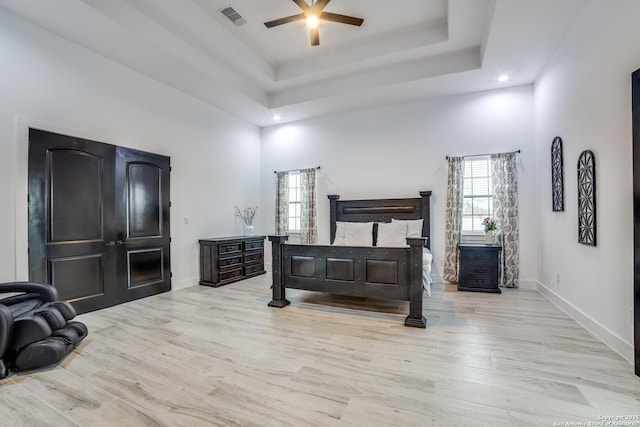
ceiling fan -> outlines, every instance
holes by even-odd
[[[324,11],[324,9],[331,0],[311,0],[311,5],[303,0],[291,0],[295,3],[302,9],[302,13],[266,22],[263,24],[268,28],[300,20],[305,20],[305,25],[309,28],[310,34],[310,42],[311,46],[315,46],[319,45],[319,21],[329,21],[357,26],[361,26],[364,21],[363,19]]]

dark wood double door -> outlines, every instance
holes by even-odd
[[[166,291],[171,288],[169,206],[170,159],[164,156],[34,129],[29,130],[29,280],[56,286],[61,299],[70,301],[78,312],[87,312]]]

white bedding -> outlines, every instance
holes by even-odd
[[[423,247],[423,286],[426,292],[429,297],[431,296],[431,285],[432,281],[431,274],[431,268],[433,260],[433,256],[429,249]]]

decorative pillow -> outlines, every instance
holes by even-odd
[[[398,222],[399,223],[404,223],[406,226],[406,237],[411,238],[422,237],[422,232],[424,219],[410,220],[406,220],[392,219],[392,223]]]
[[[336,221],[336,231],[333,243],[331,244],[335,245],[344,246],[345,244],[345,222],[342,222]]]
[[[345,225],[345,246],[373,246],[373,222],[360,223],[352,222],[347,222]]]
[[[407,247],[406,236],[406,232],[407,228],[405,223],[395,221],[397,222],[385,223],[378,223],[378,230],[376,247]]]

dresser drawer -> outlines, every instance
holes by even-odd
[[[242,268],[236,268],[238,269],[227,270],[229,271],[220,272],[220,281],[224,281],[236,278],[242,276]]]
[[[230,267],[232,266],[241,265],[243,261],[243,256],[240,254],[230,257],[220,258],[219,260],[219,264],[220,268]]]
[[[245,267],[245,275],[249,275],[263,271],[263,265],[261,264],[255,264],[257,265],[253,265]]]
[[[245,251],[248,251],[258,249],[262,249],[263,247],[263,241],[261,240],[257,240],[253,241],[249,241],[245,242]]]
[[[254,251],[244,255],[244,262],[247,263],[251,263],[262,262],[263,260],[263,252],[261,251]]]
[[[241,252],[242,250],[242,242],[235,242],[237,243],[220,244],[219,247],[219,254],[221,255],[229,253],[237,252]]]

